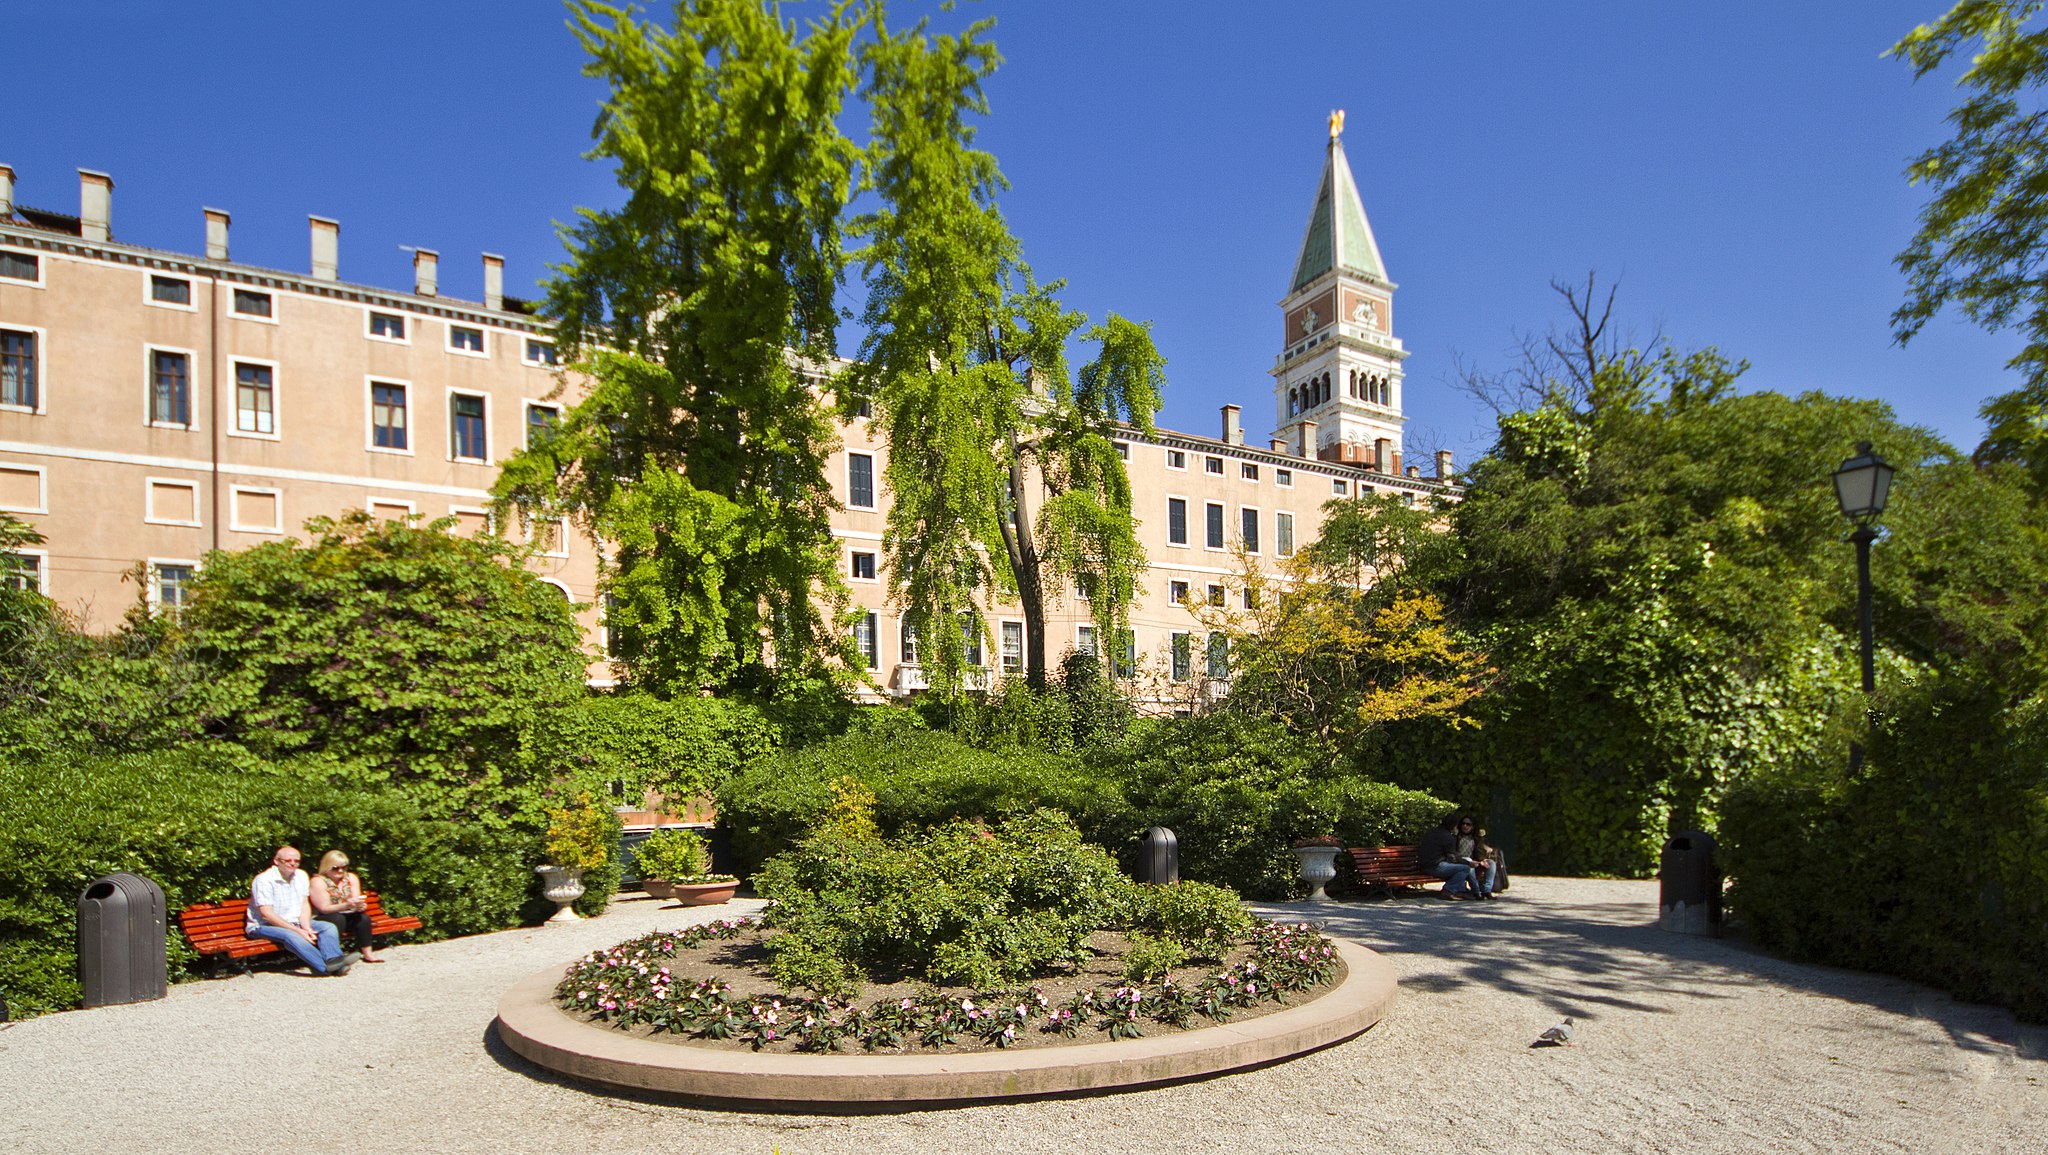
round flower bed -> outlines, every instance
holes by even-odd
[[[864,1002],[777,992],[756,958],[762,928],[752,919],[727,919],[672,932],[651,933],[573,962],[554,992],[556,1006],[587,1021],[715,1046],[822,1053],[853,1049],[874,1053],[995,1048],[1096,1039],[1136,1039],[1151,1031],[1187,1029],[1272,1011],[1331,985],[1343,971],[1333,944],[1309,926],[1260,922],[1221,967],[1192,982],[1168,976],[1149,982],[1098,981],[1086,971],[1037,985],[994,991],[937,991],[928,986]],[[701,947],[729,940],[720,963],[707,965]]]

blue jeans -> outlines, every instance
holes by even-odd
[[[1431,868],[1430,873],[1447,881],[1443,889],[1445,893],[1477,896],[1478,892],[1473,868],[1462,864],[1443,862]]]
[[[343,958],[338,935],[333,925],[317,920],[312,923],[318,944],[309,943],[297,929],[263,924],[246,932],[250,937],[266,939],[278,944],[295,955],[315,974],[324,975]]]
[[[1491,896],[1497,890],[1500,873],[1499,863],[1489,859],[1481,861],[1475,872],[1475,880],[1479,893],[1485,896]]]

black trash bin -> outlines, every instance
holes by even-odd
[[[1143,836],[1141,847],[1139,881],[1163,885],[1175,885],[1179,880],[1177,837],[1169,828],[1152,827]]]
[[[1721,876],[1714,856],[1715,840],[1705,832],[1692,831],[1672,835],[1663,848],[1660,866],[1660,924],[1664,929],[1680,933],[1701,934],[1718,934],[1721,911]]]
[[[167,994],[166,909],[164,893],[153,881],[133,873],[119,873],[95,880],[82,892],[78,905],[78,955],[84,1007],[94,1007],[161,999]]]

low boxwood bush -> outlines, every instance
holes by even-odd
[[[1162,941],[1172,943],[1189,956],[1219,960],[1254,927],[1256,921],[1242,906],[1238,894],[1227,888],[1185,880],[1172,886],[1143,885],[1137,888],[1132,905],[1131,926]]]
[[[76,901],[89,881],[127,870],[152,879],[165,890],[168,916],[190,903],[246,896],[251,878],[265,867],[277,844],[297,845],[311,863],[328,849],[342,849],[392,912],[420,916],[426,925],[413,941],[500,928],[517,922],[532,888],[538,841],[421,817],[407,798],[332,782],[342,769],[316,760],[266,765],[223,745],[204,751],[190,749],[114,758],[73,757],[38,762],[0,754],[0,857],[0,990],[13,1014],[30,1015],[74,1006],[80,996],[75,949]],[[167,927],[173,978],[195,961],[173,923]]]
[[[1025,979],[1056,963],[1079,961],[1093,931],[1129,923],[1135,889],[1108,853],[1084,842],[1073,822],[1053,811],[1039,810],[994,824],[958,821],[891,840],[865,840],[828,830],[769,862],[754,879],[758,891],[773,902],[764,921],[780,933],[768,942],[775,978],[786,985],[828,993],[848,992],[870,977],[925,979],[940,984],[989,987]]]

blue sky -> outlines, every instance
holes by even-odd
[[[1253,439],[1269,428],[1278,308],[1319,174],[1328,109],[1347,109],[1346,145],[1397,293],[1395,328],[1408,347],[1409,458],[1439,444],[1466,461],[1491,443],[1491,415],[1451,385],[1454,355],[1486,369],[1507,366],[1516,337],[1560,319],[1551,279],[1619,278],[1618,316],[1636,331],[1750,360],[1747,388],[1878,397],[1967,450],[1982,435],[1976,407],[2017,382],[2002,366],[2018,342],[1943,316],[1904,350],[1891,343],[1888,319],[1903,290],[1891,258],[1908,240],[1922,196],[1899,176],[1908,157],[1942,138],[1953,76],[1920,81],[1881,52],[1946,1],[1469,4],[1021,0],[964,5],[995,17],[1004,57],[983,137],[1014,185],[1002,203],[1039,276],[1067,278],[1071,306],[1150,320],[1170,366],[1165,426],[1213,435],[1221,403],[1242,403]],[[75,213],[78,166],[114,174],[116,239],[191,252],[202,248],[202,204],[232,211],[236,259],[301,271],[307,266],[307,213],[340,219],[343,278],[392,288],[410,285],[409,244],[440,251],[444,293],[480,297],[480,251],[506,255],[508,291],[527,294],[561,253],[550,222],[620,197],[606,170],[581,158],[599,94],[553,0],[326,5],[77,2],[10,6],[10,58],[16,104],[0,134],[0,160],[16,168],[20,202]]]

